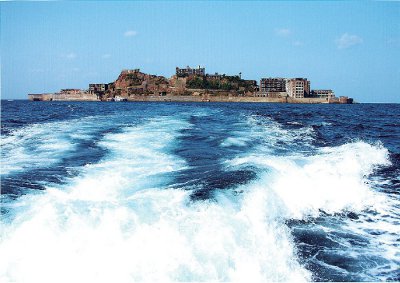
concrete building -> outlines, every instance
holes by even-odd
[[[108,88],[108,84],[89,84],[89,93],[92,94],[103,94]]]
[[[331,98],[335,97],[335,95],[333,91],[328,89],[327,90],[323,90],[321,89],[319,90],[313,90],[311,91],[311,95],[312,97],[325,98]]]
[[[139,86],[135,86],[129,87],[127,89],[127,94],[130,95],[137,95],[144,94],[147,89],[147,85],[143,84]]]
[[[298,98],[310,97],[310,81],[307,80],[307,78],[293,78],[291,79],[287,79],[286,82],[286,88],[287,94],[289,97]]]
[[[284,78],[262,78],[260,81],[260,91],[263,92],[267,93],[274,92],[286,92],[286,79]]]
[[[206,74],[206,77],[210,79],[221,79],[225,77],[227,75],[223,74],[220,74],[216,72],[215,74]]]
[[[61,89],[60,92],[60,94],[67,94],[67,95],[69,94],[74,95],[78,94],[82,92],[82,90],[78,89]]]
[[[193,75],[204,76],[205,76],[205,70],[204,66],[203,68],[199,66],[196,68],[192,68],[188,66],[186,68],[182,68],[176,67],[176,75],[179,77],[184,77]]]
[[[352,104],[353,102],[353,98],[350,98],[346,96],[340,96],[339,99],[339,103],[344,104]]]
[[[121,74],[130,74],[139,73],[140,71],[140,69],[125,69],[121,71]]]

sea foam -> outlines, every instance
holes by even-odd
[[[325,247],[323,250],[333,261],[342,258],[345,253],[347,257],[361,257],[355,264],[359,264],[358,273],[353,274],[355,278],[387,280],[400,261],[400,255],[397,250],[397,244],[399,231],[398,216],[399,200],[381,192],[379,182],[371,181],[371,176],[377,170],[390,166],[389,151],[380,143],[371,144],[358,140],[338,146],[317,148],[312,145],[313,135],[308,139],[302,140],[299,149],[285,154],[275,154],[279,147],[276,139],[278,133],[286,134],[279,124],[273,122],[268,126],[264,126],[262,122],[253,123],[251,130],[263,137],[252,149],[232,159],[225,160],[226,170],[233,171],[248,168],[256,168],[259,177],[249,184],[235,188],[238,193],[244,192],[248,195],[257,196],[251,201],[264,203],[265,215],[270,216],[268,223],[282,223],[289,220],[301,220],[308,224],[309,229],[324,229],[330,239],[345,249]],[[307,260],[314,261],[335,273],[347,274],[351,272],[324,261],[312,258]],[[291,142],[300,141],[302,135],[301,131],[290,131],[289,136],[284,136],[279,139],[289,146]],[[354,236],[365,242],[361,247],[352,247],[351,240]],[[315,219],[324,220],[324,225],[312,224]],[[352,213],[355,218],[344,217],[348,213]],[[337,226],[330,228],[330,223]]]
[[[76,145],[81,141],[92,139],[98,128],[93,117],[85,117],[87,118],[76,119],[69,121],[65,121],[37,124],[32,124],[15,130],[8,135],[1,137],[1,175],[8,175],[25,171],[44,167],[58,163],[76,149]]]
[[[269,221],[264,201],[252,192],[237,199],[229,193],[216,195],[217,201],[191,202],[190,191],[165,188],[172,173],[185,168],[185,162],[172,154],[170,148],[179,134],[179,130],[191,126],[185,122],[169,119],[162,119],[123,129],[121,133],[107,135],[98,143],[110,152],[100,163],[86,166],[78,177],[71,179],[66,186],[48,188],[43,194],[23,196],[19,202],[27,202],[25,209],[12,223],[3,228],[0,246],[0,280],[7,282],[87,282],[182,281],[304,281],[310,279],[310,274],[302,268],[295,258],[293,245],[286,227],[279,222]]]
[[[84,166],[77,177],[69,179],[65,185],[49,187],[41,194],[21,196],[14,204],[19,213],[11,223],[3,223],[0,244],[0,282],[90,282],[181,281],[245,281],[255,282],[278,281],[311,281],[311,273],[303,267],[296,254],[296,249],[290,231],[284,221],[291,219],[304,219],[318,215],[323,211],[334,213],[346,210],[357,211],[384,202],[384,197],[373,192],[364,179],[376,167],[388,164],[386,149],[379,145],[371,145],[361,141],[320,150],[310,155],[298,153],[288,156],[273,155],[270,147],[277,148],[282,140],[286,143],[303,140],[306,146],[312,147],[313,134],[311,129],[291,131],[281,129],[277,123],[263,124],[252,129],[261,143],[252,150],[225,162],[227,171],[250,165],[259,169],[258,179],[230,190],[214,192],[214,198],[206,201],[191,201],[190,190],[168,188],[175,175],[189,166],[173,152],[181,131],[193,126],[183,119],[163,117],[148,120],[138,125],[126,126],[119,132],[105,135],[97,144],[108,152],[100,162]],[[239,136],[239,144],[233,135],[222,147],[242,145],[250,141]]]

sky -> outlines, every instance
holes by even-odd
[[[360,102],[400,103],[400,2],[341,1],[337,2],[242,2],[238,1],[176,2],[64,2],[1,2],[1,99],[27,99],[27,93],[55,92],[63,88],[78,88],[87,89],[89,83],[108,83],[115,80],[122,69],[140,68],[143,72],[170,77],[175,73],[175,67],[204,65],[207,73],[224,73],[233,76],[241,72],[243,78],[259,80],[263,77],[305,77],[311,80],[311,89],[334,89],[336,96],[349,96]]]

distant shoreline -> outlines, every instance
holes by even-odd
[[[390,104],[399,105],[400,103],[400,102],[364,102],[354,101],[353,104]],[[32,102],[31,100],[24,98],[1,98],[0,101],[23,101]],[[73,101],[53,101],[56,102],[75,102]],[[84,101],[74,101],[77,102],[86,102]],[[92,101],[87,101],[90,102],[94,102]],[[96,101],[99,102],[103,102],[101,101]],[[324,103],[322,104],[326,104],[328,103]],[[257,103],[259,102],[254,102]]]
[[[123,102],[226,102],[241,103],[239,102],[248,103],[281,103],[304,104],[349,104],[347,103],[341,103],[337,101],[333,102],[325,98],[301,98],[283,97],[279,98],[265,97],[232,96],[214,96],[210,95],[204,96],[185,96],[171,95],[159,96],[155,95],[137,96],[129,97],[119,101],[114,99],[108,101],[100,100],[93,96],[89,98],[85,97],[67,96],[56,94],[39,94],[35,95],[30,95],[29,100],[34,101],[63,101],[100,102],[110,102],[114,101]]]

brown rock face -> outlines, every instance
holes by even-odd
[[[192,75],[184,77],[172,76],[169,80],[162,76],[158,76],[144,73],[137,69],[131,70],[123,70],[118,77],[116,81],[108,85],[108,89],[103,100],[112,97],[119,96],[129,98],[152,95],[153,96],[177,95],[184,96],[202,96],[208,94],[212,95],[237,96],[252,96],[255,91],[256,81],[242,80],[239,76],[213,75],[206,75],[204,76]]]
[[[169,87],[170,83],[165,77],[142,73],[138,68],[133,70],[123,70],[117,79],[112,85],[107,95],[109,97],[113,97],[116,95],[124,96],[149,95],[149,94],[156,95],[162,95],[167,93],[171,91]]]

